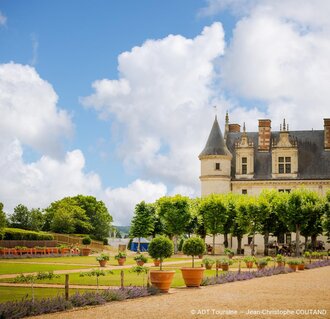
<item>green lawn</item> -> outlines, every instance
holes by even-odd
[[[0,263],[0,275],[5,274],[27,273],[32,272],[42,272],[58,270],[62,270],[81,269],[88,268],[91,266],[83,266],[67,265],[45,264],[35,264],[13,263]]]
[[[30,298],[28,299],[32,298],[32,293],[31,288],[15,287],[0,287],[0,303],[3,302],[16,300],[20,300],[25,297]],[[36,300],[37,299],[50,297],[54,297],[58,295],[63,295],[64,293],[64,289],[56,288],[34,288],[34,292]],[[73,294],[77,291],[82,292],[86,291],[86,289],[70,289],[69,294]],[[94,291],[92,290],[87,290],[90,291]]]
[[[143,274],[138,275],[129,269],[124,269],[124,286],[143,286],[143,279],[145,285],[147,281],[146,274],[143,278]],[[114,270],[112,274],[107,273],[106,276],[99,276],[99,285],[106,286],[120,286],[121,279],[120,274],[121,270]],[[79,285],[96,285],[96,277],[87,277],[89,276],[81,277],[80,278],[79,273],[73,273],[69,275],[69,280],[70,284]],[[176,268],[165,267],[164,269],[176,271],[172,285],[174,287],[184,286],[184,281],[183,281],[180,269]],[[64,284],[65,276],[60,274],[60,277],[49,280],[39,280],[35,283]],[[204,274],[205,277],[215,275],[215,269],[210,270],[206,270]],[[2,282],[12,282],[15,280],[12,278],[10,279],[4,279],[0,280]],[[153,267],[154,270],[158,268]]]

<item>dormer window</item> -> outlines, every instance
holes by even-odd
[[[291,172],[291,157],[279,157],[278,160],[279,164],[278,165],[278,170],[279,174],[290,174]]]
[[[220,170],[220,163],[215,163],[215,170]]]

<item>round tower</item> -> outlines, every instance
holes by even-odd
[[[206,144],[202,152],[200,153],[199,158],[201,162],[201,174],[200,178],[201,182],[201,195],[204,196],[214,193],[227,193],[231,191],[231,165],[232,155],[226,145],[216,116]]]

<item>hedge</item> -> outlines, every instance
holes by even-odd
[[[5,240],[54,240],[54,239],[53,235],[46,233],[42,232],[30,231],[21,229],[13,228],[6,228],[2,229],[2,239]]]

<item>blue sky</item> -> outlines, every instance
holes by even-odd
[[[241,124],[246,121],[248,130],[255,130],[258,118],[271,117],[275,131],[285,116],[293,129],[322,129],[322,119],[329,116],[329,94],[327,85],[330,73],[328,1],[304,1],[300,11],[296,12],[297,0],[281,1],[236,0],[180,1],[66,1],[0,0],[0,113],[2,120],[0,127],[0,174],[0,198],[9,214],[19,202],[31,207],[47,207],[52,200],[77,193],[92,194],[105,201],[117,224],[128,224],[135,204],[141,200],[153,201],[162,195],[180,193],[191,196],[199,196],[199,168],[198,155],[203,147],[212,124],[214,113],[212,106],[216,104],[219,118],[224,119],[225,110],[229,110],[231,121]]]

